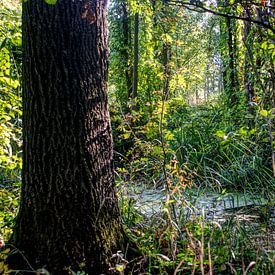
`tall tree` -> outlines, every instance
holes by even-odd
[[[238,102],[238,98],[237,94],[238,90],[238,78],[236,64],[236,32],[236,22],[229,18],[225,18],[226,24],[227,35],[228,57],[228,74],[227,85],[225,89],[226,94],[228,101],[228,106],[231,108],[235,106]]]
[[[110,36],[111,58],[111,69],[110,76],[111,84],[115,84],[116,90],[116,99],[119,100],[123,111],[128,112],[129,110],[129,100],[132,96],[133,82],[133,68],[132,55],[133,57],[132,48],[132,24],[133,16],[131,12],[131,8],[128,0],[115,0],[110,3],[109,12],[109,18]]]
[[[135,13],[134,22],[134,55],[133,74],[133,78],[132,97],[132,104],[134,109],[136,104],[135,101],[136,100],[138,93],[138,67],[139,49],[139,38],[138,40],[139,32],[139,13],[137,12]]]
[[[243,41],[246,51],[245,50],[244,61],[244,83],[246,91],[247,97],[248,102],[252,102],[254,97],[255,97],[254,80],[251,74],[251,68],[253,68],[254,64],[252,64],[253,60],[254,60],[253,55],[253,42],[252,29],[251,22],[244,22],[243,33]],[[249,17],[249,11],[250,7],[248,6],[247,5],[245,12]]]
[[[54,274],[67,274],[69,269],[76,270],[84,269],[88,274],[107,274],[110,266],[110,257],[121,247],[122,233],[116,195],[115,196],[112,162],[112,142],[107,103],[107,72],[108,62],[106,7],[106,0],[83,1],[79,0],[74,1],[58,0],[55,5],[46,4],[43,0],[33,0],[23,2],[23,134],[24,138],[23,153],[23,170],[21,203],[13,238],[14,245],[22,251],[34,267],[44,267]]]

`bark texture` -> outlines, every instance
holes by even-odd
[[[68,274],[70,269],[75,271],[83,269],[89,274],[108,273],[111,254],[119,250],[122,235],[116,196],[115,195],[112,162],[112,142],[107,103],[107,72],[108,60],[106,6],[106,0],[80,1],[58,0],[56,5],[47,5],[44,0],[30,0],[23,3],[23,50],[24,54],[23,71],[23,133],[24,137],[23,160],[23,176],[21,204],[13,238],[16,247],[20,249],[35,268],[44,267],[53,274]]]

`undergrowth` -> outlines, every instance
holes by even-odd
[[[126,139],[132,144],[125,155],[119,154],[119,162],[117,171],[121,208],[125,224],[133,238],[139,245],[143,253],[132,269],[133,274],[274,274],[274,215],[273,217],[275,181],[272,175],[271,156],[272,146],[270,142],[268,128],[265,122],[269,119],[266,112],[255,105],[256,117],[243,116],[239,123],[233,124],[219,104],[212,105],[188,106],[182,100],[165,102],[164,137],[165,141],[163,145],[166,156],[164,156],[160,138],[158,120],[160,113],[160,105],[146,123],[136,113],[134,129],[132,123],[120,121],[121,128],[115,128],[114,135],[118,140]],[[204,216],[204,206],[197,210],[195,201],[213,193],[218,194],[218,200],[233,197],[233,205],[229,210],[225,207],[222,221]],[[137,202],[145,195],[140,189],[140,185],[145,185],[145,189],[163,190],[163,199],[157,193],[154,198],[162,206],[155,214],[149,209],[144,213],[145,206]],[[264,203],[257,199],[237,208],[232,194],[264,198]],[[132,186],[136,186],[136,190],[132,191]],[[212,212],[218,211],[213,207]]]
[[[139,207],[135,203],[133,197],[127,200],[125,196],[120,196],[124,198],[121,202],[121,208],[123,212],[123,219],[128,233],[139,247],[143,255],[136,259],[134,264],[131,263],[131,272],[128,274],[274,274],[274,219],[272,224],[270,217],[258,212],[257,208],[253,216],[250,205],[249,215],[235,212],[227,216],[224,212],[224,221],[219,221],[206,215],[204,209],[199,210],[188,200],[184,199],[184,194],[189,193],[190,190],[179,188],[177,192],[177,196],[173,196],[173,200],[164,199],[159,201],[160,206],[158,211],[154,213],[150,210],[150,205],[148,205],[148,210],[141,212]],[[177,216],[173,218],[173,213],[171,210],[171,204],[176,205]]]
[[[118,113],[113,113],[113,127],[116,153],[115,154],[116,166],[120,168],[120,172],[126,171],[125,176],[134,176],[138,182],[147,181],[159,184],[163,178],[162,164],[168,165],[171,159],[176,158],[181,165],[187,165],[190,173],[196,173],[194,183],[198,186],[220,191],[224,189],[231,190],[246,191],[268,195],[275,191],[275,182],[272,172],[272,145],[270,141],[268,127],[266,123],[267,119],[273,119],[274,114],[266,117],[264,112],[258,106],[254,107],[257,114],[253,119],[249,114],[236,125],[228,118],[220,104],[211,105],[187,106],[183,100],[172,100],[165,103],[165,118],[163,122],[163,132],[164,144],[162,144],[159,132],[159,118],[161,109],[159,105],[145,124],[143,114],[136,113],[135,117],[131,117],[131,123],[128,116],[123,117]],[[129,149],[121,146],[122,141],[129,145]],[[164,157],[162,145],[166,151]]]

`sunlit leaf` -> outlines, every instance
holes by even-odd
[[[224,131],[220,130],[218,130],[215,134],[215,136],[222,138],[227,135],[226,134]]]
[[[52,5],[56,4],[57,2],[57,0],[45,0],[46,3]]]
[[[264,117],[267,117],[268,115],[268,111],[263,109],[264,110],[260,110],[260,114]]]

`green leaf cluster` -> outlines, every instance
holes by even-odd
[[[14,180],[18,180],[21,167],[21,157],[22,133],[21,129],[22,123],[21,84],[20,86],[21,66],[21,58],[22,54],[21,47],[21,24],[20,5],[13,5],[11,1],[5,0],[0,15],[0,88],[1,92],[0,97],[0,178],[1,184],[7,182],[13,182]]]

